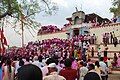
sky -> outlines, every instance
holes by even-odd
[[[52,24],[59,25],[57,26],[61,27],[68,22],[66,20],[67,17],[71,17],[73,12],[75,12],[75,8],[77,5],[78,10],[81,10],[85,12],[85,14],[94,13],[95,13],[101,16],[102,17],[111,19],[112,18],[112,14],[110,13],[109,9],[112,5],[112,4],[111,0],[51,0],[55,2],[59,5],[58,8],[59,6],[59,11],[54,15],[50,16],[46,16],[46,17],[40,14],[38,15],[40,16],[35,19],[43,24],[43,25]]]
[[[112,4],[111,0],[51,0],[56,3],[57,3],[57,4],[59,8],[59,9],[56,14],[55,14],[51,16],[45,16],[42,14],[41,13],[37,14],[36,19],[36,21],[41,23],[43,25],[48,25],[53,24],[51,25],[56,25],[60,28],[64,26],[63,25],[67,23],[67,22],[66,18],[71,17],[73,12],[77,11],[75,9],[76,5],[79,11],[80,10],[81,10],[85,12],[85,14],[95,13],[104,18],[108,18],[111,19],[113,15],[114,14],[110,13],[109,9],[112,5]],[[20,46],[21,44],[21,36],[19,35],[15,32],[14,31],[14,30],[9,27],[8,27],[6,28],[5,29],[5,34],[7,38],[8,42],[9,45],[12,46]],[[30,41],[35,41],[37,36],[37,30],[36,33],[34,31],[33,33],[35,37],[31,36],[31,35],[27,29],[25,29],[25,43],[29,42]]]

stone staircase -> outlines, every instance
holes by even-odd
[[[120,44],[118,44],[115,48],[113,44],[109,44],[107,45],[108,49],[107,52],[108,50],[108,55],[107,53],[108,58],[109,58],[113,59],[114,55],[115,52],[118,56],[118,54],[120,51]],[[97,50],[98,50],[97,46],[98,48],[98,44],[94,44],[96,45],[90,45],[90,48],[94,47],[94,51],[95,49],[94,53],[94,57],[98,57],[97,52],[98,54]],[[102,52],[101,54],[103,57],[103,54],[105,46],[102,44],[100,44],[99,47],[100,47]]]
[[[112,74],[120,74],[120,67],[115,67],[113,68],[112,69]],[[98,57],[94,57],[90,59],[92,60],[92,62],[98,61]],[[112,57],[111,60],[113,59]]]
[[[107,45],[108,47],[108,55],[107,53],[108,58],[110,58],[112,62],[113,60],[114,54],[115,52],[118,56],[118,54],[120,51],[120,44],[118,44],[115,48],[113,44],[109,44]],[[94,53],[94,57],[93,57],[90,59],[94,62],[98,60],[98,57],[97,52],[98,54],[97,49],[97,44],[95,45],[90,45],[90,49],[92,47],[94,47],[94,51],[95,49]],[[120,68],[114,67],[116,68],[112,68],[112,73],[114,73],[117,74],[115,73],[120,74]],[[102,51],[101,55],[102,53],[102,56],[103,58],[104,46],[105,45],[101,44],[100,47]]]
[[[116,74],[120,74],[120,68],[112,68],[112,73]]]

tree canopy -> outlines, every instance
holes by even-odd
[[[22,31],[25,31],[22,29],[26,28],[27,29],[28,29],[30,33],[34,38],[33,32],[34,32],[36,33],[35,28],[37,31],[37,28],[39,28],[41,24],[36,21],[35,20],[35,15],[41,12],[45,13],[43,14],[51,15],[55,13],[56,13],[56,12],[58,9],[58,7],[56,3],[52,2],[52,0],[0,0],[0,27],[3,26],[9,27],[9,26],[14,29],[15,32],[21,36],[22,35]],[[19,26],[21,25],[22,25],[22,26]],[[24,26],[24,28],[23,27],[21,27]]]
[[[47,14],[51,15],[54,10],[55,12],[58,8],[56,4],[52,2],[50,1],[52,0],[0,0],[0,19],[4,17],[9,16],[14,17],[19,19],[22,14],[24,17],[24,18],[28,17],[32,17],[33,18],[34,17],[36,13],[41,13],[39,12],[43,11]]]
[[[116,18],[116,16],[120,16],[120,0],[113,0],[113,4],[112,2],[113,7],[110,8],[110,12],[112,12]]]
[[[0,19],[2,19],[3,19],[3,20],[0,21],[3,21],[5,19],[2,18],[5,18],[6,22],[7,25],[7,22],[10,26],[11,24],[13,29],[14,27],[14,31],[18,33],[19,35],[20,33],[21,28],[20,26],[18,30],[17,23],[18,25],[21,20],[24,24],[24,25],[27,29],[31,28],[33,29],[34,27],[34,29],[40,26],[40,24],[34,20],[36,14],[40,13],[41,12],[42,12],[48,15],[52,15],[54,13],[58,10],[58,8],[57,4],[53,2],[50,0],[0,0]],[[1,25],[3,25],[4,22],[3,22],[1,23],[0,24]],[[11,21],[11,17],[15,19],[13,19]],[[10,19],[9,17],[10,15]],[[31,33],[32,35],[32,32]]]

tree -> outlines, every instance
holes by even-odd
[[[14,30],[19,34],[23,35],[22,36],[22,45],[23,47],[24,39],[24,34],[23,36],[24,27],[25,27],[29,30],[31,27],[33,30],[33,27],[39,27],[39,23],[37,23],[37,22],[32,19],[34,19],[36,14],[41,12],[45,12],[45,14],[50,15],[51,15],[57,11],[58,9],[57,5],[53,2],[50,0],[0,0],[0,17],[1,21],[5,19],[3,18],[6,18],[7,22],[11,24],[14,23],[15,26],[13,26]],[[19,27],[19,29],[17,32],[16,29],[17,28],[18,28],[16,25],[18,23],[20,23],[21,21],[21,25],[23,26]],[[15,18],[11,20],[10,20],[12,16],[12,18]],[[20,30],[23,30],[21,32],[20,34]],[[31,34],[33,33],[31,32],[30,32]]]
[[[49,0],[1,0],[0,3],[0,19],[7,16],[7,15],[10,16],[15,17],[13,18],[18,18],[19,19],[21,15],[24,15],[24,18],[32,16],[32,17],[35,16],[36,13],[41,13],[39,12],[44,11],[46,13],[51,15],[54,10],[55,12],[58,8],[55,3],[54,3]],[[26,14],[23,14],[24,13]]]
[[[0,0],[0,19],[7,17],[7,18],[10,24],[11,22],[15,24],[19,22],[20,21],[22,21],[25,25],[29,26],[27,25],[34,27],[39,26],[39,22],[38,24],[35,20],[32,19],[34,19],[36,14],[42,12],[43,12],[48,15],[53,15],[51,14],[55,13],[58,9],[57,3],[56,5],[53,1],[52,3],[51,0]],[[10,16],[10,18],[13,17],[14,19],[15,20],[10,21],[8,16]]]
[[[114,17],[119,16],[120,16],[120,0],[113,0],[113,4],[112,2],[113,7],[110,8],[110,13],[111,11],[114,15]]]

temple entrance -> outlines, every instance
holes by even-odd
[[[79,34],[79,29],[77,28],[73,30],[73,36],[78,36]]]
[[[70,37],[70,33],[66,33],[67,35],[67,39],[71,38]]]

